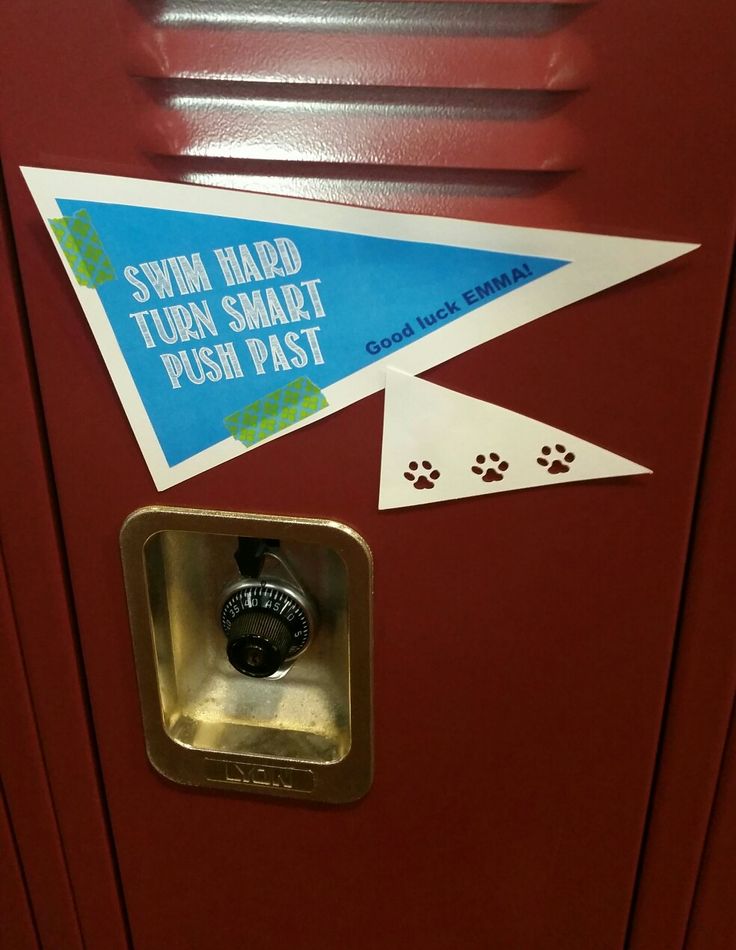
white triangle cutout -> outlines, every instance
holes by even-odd
[[[389,368],[386,374],[385,405],[379,500],[379,509],[405,507],[526,488],[600,478],[652,473],[647,468],[552,426],[490,403],[470,397]]]

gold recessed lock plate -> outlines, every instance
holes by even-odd
[[[372,568],[369,547],[351,528],[329,521],[149,506],[130,514],[121,531],[122,555],[148,755],[155,768],[173,782],[189,785],[336,803],[354,801],[366,793],[372,781],[372,663],[371,647]],[[240,537],[274,539],[317,607],[319,620],[308,646],[281,675],[262,679],[244,676],[228,663],[225,637],[219,622],[223,592],[238,574],[233,555]]]

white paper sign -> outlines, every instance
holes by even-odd
[[[652,473],[649,469],[557,428],[493,404],[467,396],[389,368],[387,372],[379,500],[379,509],[405,507],[479,495],[600,478]]]
[[[24,174],[98,344],[157,487],[162,490],[340,409],[383,388],[387,364],[414,375],[542,316],[684,254],[697,245],[518,227],[364,209],[205,187],[26,167]]]

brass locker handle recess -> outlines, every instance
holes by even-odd
[[[121,533],[121,546],[147,750],[153,766],[170,780],[184,784],[329,802],[351,802],[366,793],[372,781],[372,675],[371,636],[372,566],[369,548],[355,531],[336,522],[205,510],[152,507],[138,510],[126,520]],[[262,544],[242,557],[236,572],[232,557],[244,537]],[[241,560],[253,576],[245,576]]]

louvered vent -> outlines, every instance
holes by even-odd
[[[537,193],[580,165],[578,134],[570,115],[589,78],[590,55],[574,28],[583,3],[477,2],[366,2],[362,0],[140,0],[131,7],[129,68],[145,101],[142,113],[143,143],[169,178],[325,199],[397,207],[422,195],[437,201],[455,195],[499,196]]]

